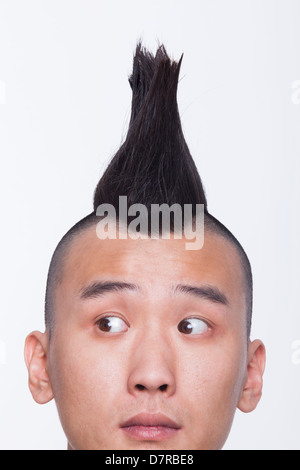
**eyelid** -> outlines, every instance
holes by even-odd
[[[114,317],[120,318],[122,320],[129,326],[130,326],[128,322],[124,316],[122,314],[114,312],[107,312],[103,313],[96,318],[95,323],[96,323],[103,318],[107,318]]]
[[[198,315],[190,315],[182,319],[185,320],[193,319],[197,319],[201,321],[202,321],[208,325],[206,326],[213,328],[214,324],[209,320],[208,320],[205,318]]]

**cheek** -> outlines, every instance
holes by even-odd
[[[55,348],[55,352],[51,359],[55,367],[51,367],[51,384],[53,379],[53,382],[60,394],[69,392],[73,395],[89,394],[89,396],[85,396],[86,400],[102,394],[117,388],[122,378],[122,357],[116,353],[112,354],[110,345],[95,344],[90,341],[80,341],[80,337],[76,338],[71,341],[66,341],[60,346]]]
[[[70,337],[61,341],[57,340],[50,355],[49,366],[49,373],[56,404],[62,425],[69,441],[73,444],[75,448],[79,448],[87,442],[89,447],[92,443],[95,435],[99,444],[105,438],[111,423],[114,424],[114,415],[120,396],[123,392],[124,376],[122,360],[117,354],[113,355],[107,351],[108,347],[84,340],[78,335],[67,335]],[[80,424],[84,430],[84,436],[80,432]],[[99,423],[106,424],[99,427]],[[88,432],[86,426],[88,422]]]
[[[201,448],[209,449],[222,448],[230,430],[242,388],[244,373],[244,361],[245,354],[242,347],[237,344],[214,344],[204,347],[200,347],[188,357],[183,357],[182,368],[182,380],[180,385],[184,396],[185,409],[193,410],[190,421],[190,427],[193,431],[189,439],[194,443],[194,448],[198,448],[200,442]]]
[[[228,333],[222,336],[220,335],[214,339],[210,339],[193,344],[189,342],[189,349],[185,345],[181,345],[179,356],[181,363],[181,375],[185,377],[184,382],[190,383],[193,389],[201,393],[208,389],[213,388],[222,391],[228,390],[236,392],[240,387],[244,376],[245,366],[247,362],[247,349],[246,341],[244,342],[240,339],[240,335],[233,334]]]

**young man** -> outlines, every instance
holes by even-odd
[[[46,403],[54,397],[70,449],[221,449],[228,436],[237,406],[246,413],[254,410],[261,396],[266,349],[260,340],[250,341],[252,306],[252,277],[250,263],[241,245],[227,229],[209,213],[202,183],[183,136],[177,104],[176,95],[181,60],[177,63],[170,60],[162,45],[154,56],[138,45],[129,82],[133,90],[131,119],[126,140],[112,160],[95,189],[93,212],[72,227],[59,243],[52,258],[48,276],[45,307],[46,332],[33,332],[26,338],[25,358],[29,373],[29,387],[37,403]],[[167,225],[163,215],[156,218],[156,230],[152,230],[154,209],[169,209],[170,218]],[[191,233],[196,239],[201,231],[201,242],[191,247]],[[126,197],[126,211],[121,197]]]

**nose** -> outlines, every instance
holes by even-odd
[[[153,395],[159,394],[161,396],[168,397],[174,394],[176,389],[175,370],[175,358],[167,341],[162,338],[144,340],[134,349],[128,381],[128,392],[136,397],[142,394]]]

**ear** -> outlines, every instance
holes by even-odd
[[[47,333],[43,333],[36,331],[34,331],[27,336],[25,343],[25,349],[24,354],[29,376],[29,388],[35,401],[40,404],[48,403],[53,397],[53,393],[52,389],[46,368],[47,354],[48,346],[49,342]]]
[[[260,340],[249,342],[248,350],[247,369],[245,381],[241,397],[238,404],[238,408],[242,411],[246,413],[253,411],[256,407],[262,395],[263,375],[265,367],[266,355],[264,344]]]

